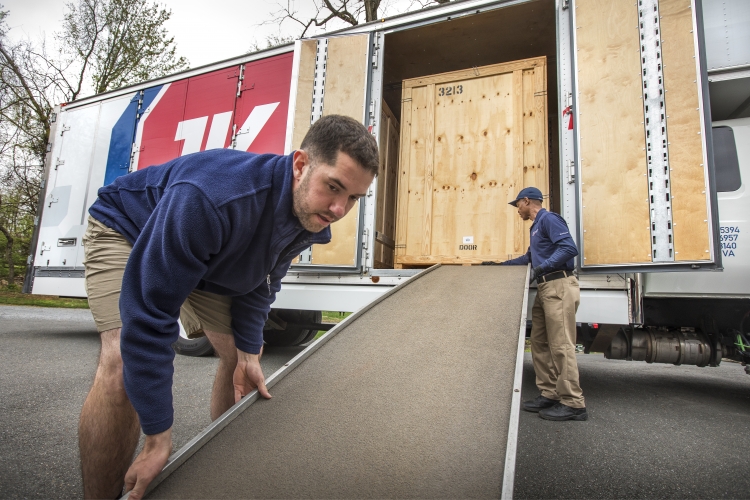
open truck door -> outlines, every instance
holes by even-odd
[[[575,159],[568,179],[574,179],[578,219],[578,241],[581,251],[579,266],[585,271],[628,272],[687,269],[708,269],[720,267],[717,202],[713,178],[713,160],[700,0],[640,0],[629,2],[618,0],[572,0],[569,4],[571,54],[573,63],[572,118],[571,128]]]
[[[369,93],[372,50],[371,33],[300,40],[296,42],[295,48],[286,153],[299,148],[312,123],[321,117],[332,114],[347,115],[365,124]],[[331,226],[332,240],[330,244],[314,246],[303,253],[298,261],[292,265],[299,269],[312,266],[316,269],[330,267],[340,271],[358,272],[362,268],[364,203],[358,202],[345,218]]]

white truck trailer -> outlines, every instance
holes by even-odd
[[[463,0],[345,29],[61,105],[51,132],[36,229],[24,288],[26,293],[85,297],[82,241],[87,211],[100,187],[121,175],[197,151],[226,147],[255,152],[288,153],[298,147],[309,125],[324,114],[345,114],[361,120],[380,141],[382,170],[363,201],[333,228],[333,243],[303,252],[284,280],[265,333],[268,342],[297,344],[309,341],[320,326],[320,310],[356,311],[429,265],[439,264],[469,265],[521,255],[528,245],[528,228],[506,204],[525,185],[535,185],[547,193],[546,207],[564,216],[581,251],[577,263],[581,294],[579,343],[614,358],[715,366],[724,358],[750,358],[750,253],[747,248],[750,196],[743,181],[750,177],[750,3],[738,0]],[[211,350],[206,340],[180,340],[177,351],[195,354]]]

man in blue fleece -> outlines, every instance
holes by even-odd
[[[254,154],[224,149],[192,154],[118,178],[99,190],[97,201],[91,207],[85,243],[86,286],[92,313],[101,334],[102,346],[95,380],[81,412],[79,439],[85,498],[114,498],[120,495],[124,484],[133,499],[141,498],[150,482],[161,471],[171,452],[173,351],[171,345],[179,337],[179,318],[188,334],[206,334],[220,358],[211,399],[211,415],[213,420],[255,388],[264,398],[270,398],[259,362],[265,321],[292,259],[310,245],[330,242],[330,224],[342,218],[366,192],[378,170],[377,142],[362,124],[344,116],[326,116],[312,125],[299,150],[287,156]],[[139,424],[146,436],[144,449],[130,465],[140,434]]]
[[[532,265],[530,281],[537,281],[537,294],[532,310],[531,348],[537,386],[542,394],[536,398],[524,402],[523,407],[526,411],[537,412],[541,418],[549,420],[586,420],[588,416],[579,382],[575,348],[576,332],[576,312],[580,302],[580,291],[577,278],[573,273],[575,266],[574,259],[579,253],[564,219],[557,214],[545,210],[542,206],[543,197],[541,191],[533,186],[521,190],[515,200],[510,202],[523,220],[533,220],[530,230],[530,246],[527,253],[515,259],[504,261],[499,265]],[[496,264],[493,262],[486,262],[482,264]]]

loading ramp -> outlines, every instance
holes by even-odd
[[[266,381],[274,399],[258,401],[256,390],[174,455],[161,475],[153,483],[148,498],[299,498],[512,497],[520,391],[528,286],[528,268],[509,266],[434,266],[395,288],[324,335]]]

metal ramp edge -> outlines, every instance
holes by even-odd
[[[502,498],[512,498],[518,428],[518,415],[520,407],[522,362],[525,340],[526,315],[528,296],[528,269],[526,269],[521,312],[520,325],[513,377],[510,414],[505,454],[504,468],[502,474]],[[170,457],[166,466],[148,488],[147,494],[156,488],[191,457],[260,398],[256,390],[246,397]],[[441,266],[436,265],[420,273],[409,280],[388,291],[384,295],[350,316],[313,343],[268,378],[265,382],[270,389],[331,339],[377,305]]]

